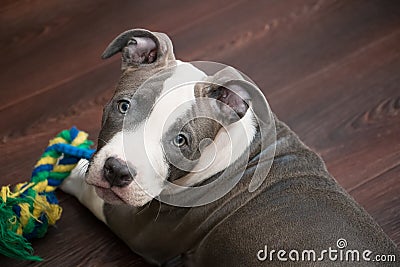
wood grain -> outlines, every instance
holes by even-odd
[[[133,1],[92,1],[7,0],[0,3],[0,48],[3,53],[0,62],[0,166],[0,184],[13,184],[27,179],[34,163],[51,137],[60,130],[74,125],[88,131],[94,139],[99,131],[102,107],[110,97],[119,75],[119,57],[102,62],[99,56],[110,41],[123,30],[139,27],[168,33],[173,40],[177,57],[183,60],[213,60],[232,65],[250,76],[264,92],[276,114],[297,132],[304,142],[322,155],[330,171],[338,181],[376,220],[396,243],[400,245],[400,138],[400,1],[357,0],[351,1],[320,0],[218,1],[149,1],[145,0]],[[43,239],[33,241],[36,253],[46,258],[43,263],[28,263],[0,257],[1,266],[148,266],[71,196],[58,192],[64,212],[62,219]]]

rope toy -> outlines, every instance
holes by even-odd
[[[90,159],[95,150],[89,148],[94,143],[87,139],[88,134],[73,127],[69,130],[65,130],[59,133],[54,139],[50,140],[47,148],[35,166],[31,178],[30,182],[20,183],[15,186],[14,190],[10,190],[10,186],[2,186],[0,193],[0,253],[6,256],[21,259],[28,260],[41,261],[41,258],[33,255],[33,249],[28,240],[43,237],[47,231],[49,225],[54,225],[61,216],[62,210],[54,193],[56,189],[70,173],[81,158]]]

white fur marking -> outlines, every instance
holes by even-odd
[[[168,173],[168,167],[169,165],[164,156],[164,152],[162,148],[162,136],[176,120],[178,118],[182,116],[194,103],[195,98],[194,93],[195,82],[200,81],[206,77],[205,73],[204,73],[190,64],[185,63],[181,63],[174,74],[164,83],[164,87],[162,93],[158,99],[157,99],[152,111],[145,124],[144,133],[144,142],[146,145],[146,152],[152,166],[154,166],[159,176],[160,176],[165,180]],[[161,193],[162,188],[160,188]]]

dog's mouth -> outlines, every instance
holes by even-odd
[[[128,197],[125,197],[123,193],[118,192],[118,188],[113,189],[113,187],[105,187],[97,185],[93,185],[95,189],[97,195],[107,203],[109,204],[116,205],[126,205],[139,207],[142,206],[148,202],[149,200],[139,194],[136,198],[132,200]]]
[[[95,190],[98,196],[104,200],[106,202],[110,204],[118,205],[123,204],[127,204],[125,201],[114,192],[113,192],[111,188],[107,188],[96,186],[95,185]]]

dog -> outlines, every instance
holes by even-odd
[[[104,60],[120,52],[122,59],[122,73],[114,94],[103,110],[102,124],[96,153],[89,163],[82,161],[62,186],[62,190],[75,196],[134,251],[156,266],[258,266],[268,264],[275,266],[295,264],[302,266],[376,266],[375,255],[386,254],[400,259],[397,247],[365,210],[350,197],[329,174],[321,157],[301,142],[295,133],[272,113],[257,112],[258,105],[264,98],[253,91],[245,76],[231,67],[222,68],[211,76],[195,64],[175,60],[171,39],[166,34],[140,29],[133,29],[122,33],[111,42],[102,55]],[[360,258],[350,261],[347,254]],[[396,266],[394,262],[386,262],[387,266]],[[229,147],[227,135],[233,145]]]

